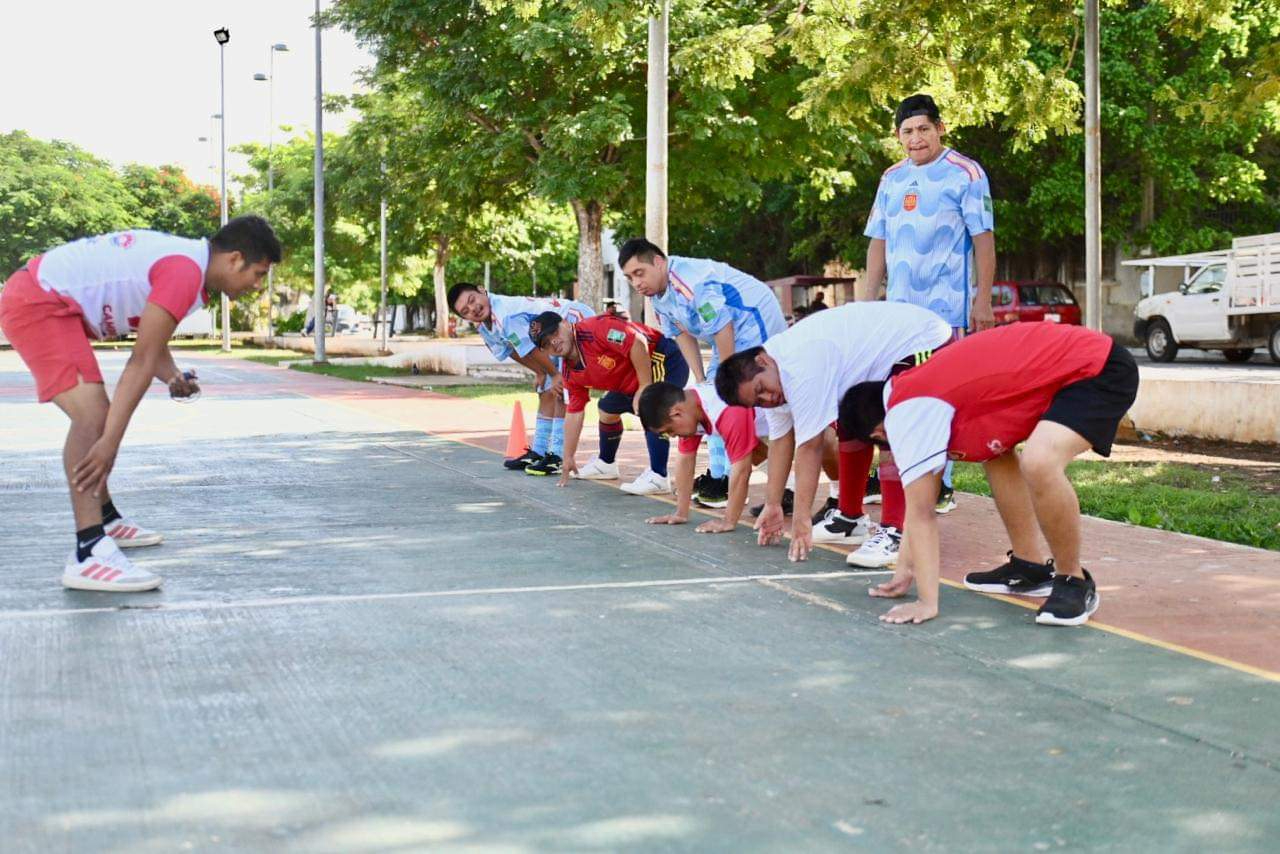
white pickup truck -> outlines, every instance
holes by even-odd
[[[1257,348],[1268,348],[1271,359],[1280,365],[1280,233],[1235,238],[1230,251],[1201,254],[1199,271],[1179,286],[1178,291],[1147,296],[1135,306],[1135,337],[1144,342],[1149,357],[1156,362],[1172,362],[1182,346],[1206,350],[1221,350],[1228,361],[1241,363],[1251,358]],[[1138,259],[1124,263],[1155,268],[1162,259]]]

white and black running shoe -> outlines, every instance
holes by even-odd
[[[517,458],[505,459],[503,463],[504,467],[510,470],[523,470],[529,465],[539,461],[543,457],[530,449],[526,448],[524,453]]]
[[[560,475],[562,468],[562,461],[561,457],[553,453],[548,453],[526,466],[524,470],[526,475],[537,476],[541,476]]]
[[[727,506],[729,495],[729,479],[727,475],[720,478],[713,477],[709,473],[699,478],[695,485],[693,498],[700,505],[710,508],[723,508]]]
[[[882,491],[877,469],[872,472],[868,478],[862,503],[865,504],[878,504],[882,503]]]
[[[1045,625],[1075,626],[1084,624],[1098,609],[1100,600],[1093,578],[1087,570],[1083,570],[1084,578],[1062,575],[1054,575],[1052,592],[1036,614],[1036,624]]]
[[[820,543],[851,546],[860,545],[867,539],[871,532],[871,520],[866,514],[856,518],[847,517],[836,511],[828,516],[825,521],[813,527],[812,539],[814,543]]]
[[[811,523],[815,526],[822,524],[831,515],[838,512],[838,499],[834,497],[828,497],[823,505],[818,512],[813,515]]]
[[[1054,585],[1053,563],[1052,559],[1046,564],[1040,564],[1018,558],[1009,550],[1007,562],[993,570],[969,573],[964,578],[965,588],[981,592],[1011,594],[1044,597],[1050,595]]]

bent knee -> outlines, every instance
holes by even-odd
[[[1066,464],[1058,455],[1040,448],[1028,447],[1022,453],[1019,460],[1019,464],[1024,478],[1030,481],[1042,481],[1048,479],[1055,479],[1064,475]]]

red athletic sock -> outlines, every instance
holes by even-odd
[[[904,526],[906,505],[905,496],[900,477],[900,473],[891,452],[882,449],[879,464],[879,474],[882,496],[882,511],[880,524],[884,527],[893,527],[901,532]]]
[[[858,518],[864,514],[862,503],[874,453],[874,446],[857,440],[839,441],[838,449],[839,513],[848,518]]]

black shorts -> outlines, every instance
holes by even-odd
[[[1104,457],[1109,457],[1119,423],[1129,410],[1136,398],[1139,381],[1138,367],[1129,350],[1114,342],[1100,375],[1065,386],[1055,396],[1042,419],[1063,425],[1088,440],[1094,451]]]

